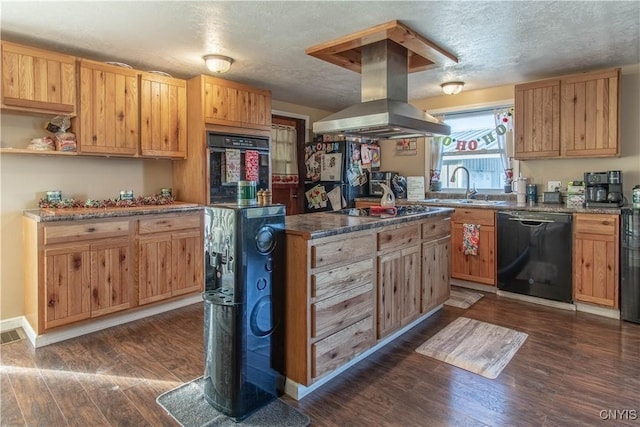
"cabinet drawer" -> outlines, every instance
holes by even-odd
[[[348,238],[316,245],[311,248],[311,263],[312,268],[328,265],[349,259],[354,259],[368,254],[372,254],[372,237],[368,235],[354,238]]]
[[[328,373],[349,361],[354,357],[370,348],[374,344],[373,326],[374,328],[373,316],[369,316],[362,320],[312,345],[312,377],[317,378]]]
[[[311,277],[311,297],[319,300],[343,291],[372,281],[373,279],[373,259],[367,259],[358,262],[313,275]]]
[[[311,305],[312,329],[311,327],[312,337],[317,337],[334,330],[338,330],[352,323],[357,319],[365,315],[373,315],[373,283],[368,283],[341,293],[332,297]]]
[[[200,228],[200,214],[194,214],[192,215],[184,215],[172,217],[159,217],[139,220],[139,234],[144,234],[177,230],[195,228]]]
[[[495,214],[493,210],[483,209],[466,209],[464,208],[460,209],[456,208],[450,219],[454,222],[474,224],[489,226],[495,226]]]
[[[415,224],[417,225],[406,226],[391,230],[379,232],[377,236],[377,248],[379,251],[394,248],[408,246],[420,239],[420,224]]]
[[[427,239],[434,240],[446,236],[450,234],[450,218],[427,220],[422,225],[422,238]]]
[[[73,241],[79,241],[91,239],[109,238],[119,236],[124,236],[129,234],[129,221],[116,221],[112,222],[106,222],[79,224],[59,225],[48,225],[44,227],[44,244],[50,244]]]
[[[613,236],[617,234],[618,226],[618,217],[614,215],[588,214],[579,214],[575,216],[574,229],[575,233],[584,233]]]

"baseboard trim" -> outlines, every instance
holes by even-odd
[[[577,311],[584,312],[601,316],[619,320],[621,318],[619,310],[603,307],[593,305],[586,303],[579,302],[575,302],[576,307]]]
[[[400,336],[420,323],[444,307],[439,305],[403,328],[379,341],[376,345],[364,352],[331,373],[309,386],[302,385],[286,377],[284,393],[298,401],[301,399],[336,377],[349,368],[353,366]]]
[[[24,318],[24,316],[18,316],[20,317],[10,318],[11,319],[0,320],[0,332],[5,332],[11,330],[16,329],[23,326]]]
[[[37,335],[27,320],[23,317],[20,325],[24,329],[28,339],[35,348],[41,347],[98,331],[155,315],[159,314],[196,303],[202,302],[202,296],[198,294],[170,301],[166,303],[138,309],[134,311],[108,317],[103,319],[99,318],[83,324],[75,326],[71,325],[63,328],[57,328],[44,334]]]
[[[454,278],[450,278],[450,286],[457,286],[490,293],[496,293],[497,291],[496,286],[487,285]]]
[[[576,311],[576,305],[572,303],[567,303],[541,298],[525,295],[510,292],[501,290],[497,290],[497,295],[503,297],[546,306],[556,308],[572,311]]]

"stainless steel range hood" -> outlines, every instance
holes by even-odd
[[[373,139],[413,138],[428,135],[450,135],[450,127],[432,116],[408,103],[408,49],[389,39],[384,39],[361,47],[361,102],[331,115],[313,124],[313,132],[317,134],[344,134],[360,136]]]

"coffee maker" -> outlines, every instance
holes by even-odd
[[[585,207],[618,207],[623,205],[622,172],[618,170],[614,171],[600,172],[588,172],[584,173],[585,189]]]

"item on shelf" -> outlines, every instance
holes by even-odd
[[[30,150],[39,151],[50,151],[55,150],[55,143],[54,139],[48,136],[43,137],[31,139],[30,143],[26,148]]]
[[[161,191],[161,196],[166,197],[171,197],[172,195],[172,188],[162,188]]]
[[[133,191],[131,190],[122,190],[121,192],[120,190],[119,200],[133,200]]]
[[[569,181],[567,187],[567,195],[565,201],[566,207],[582,207],[585,202],[585,186],[584,181]]]
[[[41,208],[100,208],[115,207],[124,208],[128,207],[149,206],[169,205],[174,203],[175,199],[171,196],[153,195],[151,196],[142,196],[128,200],[111,199],[97,200],[87,199],[86,201],[69,198],[56,201],[50,201],[45,198],[39,200],[38,206]]]
[[[62,199],[62,194],[60,190],[55,190],[53,191],[47,191],[46,194],[46,200],[49,202],[60,202]]]
[[[56,134],[56,138],[55,145],[57,151],[73,152],[77,150],[76,136],[74,133],[66,132],[61,132]]]

